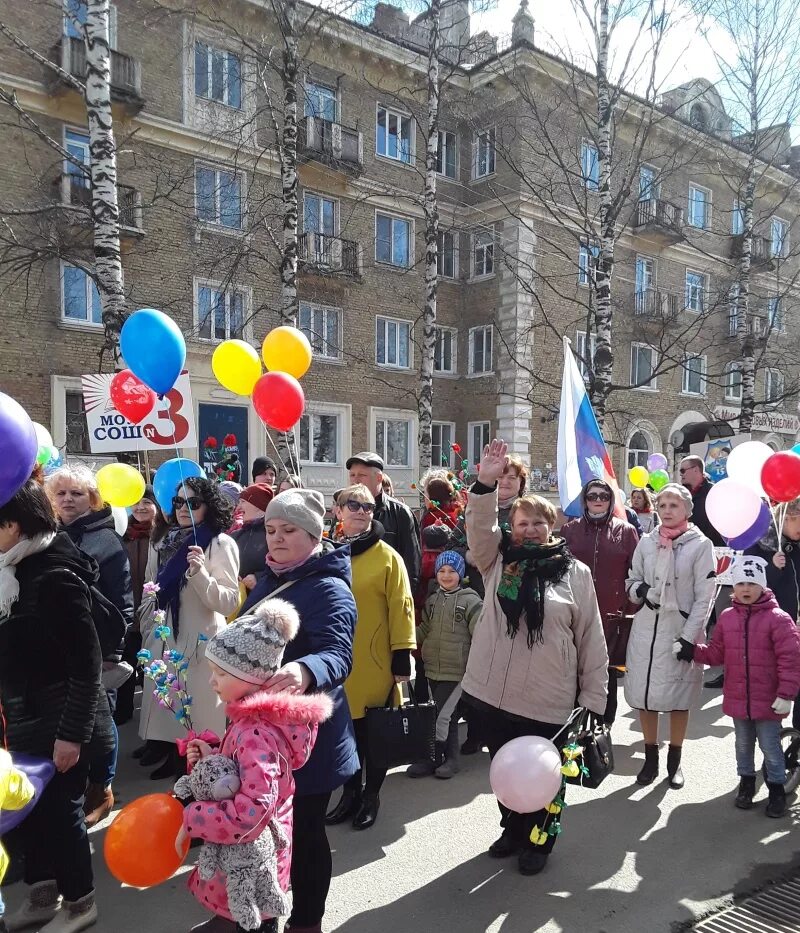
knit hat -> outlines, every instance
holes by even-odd
[[[277,475],[278,471],[275,462],[269,457],[264,456],[255,458],[252,467],[252,475],[253,479],[262,474],[268,470],[272,470]]]
[[[435,571],[438,575],[439,570],[444,566],[449,566],[456,571],[460,579],[464,578],[466,570],[465,561],[463,557],[456,551],[448,550],[439,554],[435,562]]]
[[[423,547],[432,551],[445,549],[450,545],[453,535],[449,526],[441,522],[435,522],[422,529],[421,536]]]
[[[293,605],[284,600],[276,598],[263,600],[252,613],[238,618],[206,643],[206,658],[231,675],[250,684],[260,685],[266,682],[281,665],[286,644],[296,636],[299,626],[299,616]]]
[[[154,504],[158,505],[155,495],[153,487],[151,484],[147,484],[142,494],[141,499],[146,499],[153,502]]]
[[[223,495],[234,507],[238,504],[242,489],[241,485],[231,480],[227,480],[219,482],[219,490]]]
[[[324,526],[324,518],[326,509],[323,495],[316,490],[298,489],[290,489],[274,497],[267,507],[264,521],[275,519],[282,520],[303,529],[311,536],[321,540]]]
[[[249,503],[261,511],[265,513],[270,502],[274,497],[274,493],[271,487],[265,484],[251,484],[244,489],[240,495],[240,501],[244,501]]]
[[[733,585],[740,583],[754,583],[766,589],[767,585],[766,571],[767,563],[765,559],[755,556],[744,555],[735,557],[732,564],[731,573]]]

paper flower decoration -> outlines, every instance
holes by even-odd
[[[461,453],[462,448],[459,444],[455,443],[456,444],[451,444],[451,449],[457,454]]]
[[[580,769],[576,761],[572,760],[568,760],[560,769],[561,773],[567,777],[577,777],[580,773]]]
[[[529,837],[532,844],[537,845],[543,845],[548,839],[548,833],[544,831],[538,826],[534,826],[532,829]]]
[[[218,447],[218,443],[215,437],[209,436],[203,441],[203,446],[210,449],[214,449]]]
[[[237,446],[237,439],[235,434],[229,433],[224,437],[223,442],[224,447],[230,447]]]
[[[152,597],[156,595],[160,590],[160,586],[155,582],[148,582],[143,585],[142,593],[143,597]]]

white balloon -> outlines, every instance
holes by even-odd
[[[490,783],[495,796],[505,806],[518,813],[530,813],[544,808],[554,799],[561,786],[561,754],[551,741],[538,736],[523,736],[511,740],[499,749],[490,765]]]
[[[33,422],[34,429],[36,434],[37,442],[39,447],[49,447],[54,446],[51,434],[44,426],[37,422]]]
[[[710,522],[723,537],[732,538],[742,534],[754,524],[761,510],[761,500],[751,486],[745,485],[729,477],[713,485],[706,499],[706,513]]]
[[[117,506],[112,506],[112,514],[114,519],[115,529],[118,535],[123,536],[127,530],[128,524],[128,513],[125,508]]]
[[[747,441],[733,448],[727,458],[726,468],[728,477],[754,490],[759,496],[763,496],[764,492],[761,483],[761,471],[764,464],[774,452],[768,445],[760,441]]]

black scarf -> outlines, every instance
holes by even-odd
[[[168,535],[159,554],[160,565],[156,581],[160,587],[157,597],[158,608],[170,610],[173,634],[176,640],[179,633],[180,594],[187,583],[186,572],[188,568],[188,548],[197,545],[205,551],[215,536],[212,529],[201,523],[189,528],[179,528]]]
[[[515,546],[508,535],[504,534],[501,549],[503,571],[496,591],[499,603],[507,621],[507,634],[513,639],[519,630],[520,618],[524,610],[526,618],[528,648],[543,642],[544,604],[547,585],[557,583],[568,571],[573,561],[564,539],[560,537],[553,537],[545,544],[527,543]]]

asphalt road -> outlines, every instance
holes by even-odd
[[[642,789],[633,782],[642,760],[637,720],[620,699],[620,717],[614,731],[618,767],[597,792],[570,787],[563,832],[543,874],[529,879],[518,874],[513,860],[497,862],[484,854],[498,833],[498,813],[488,785],[488,754],[463,759],[463,770],[454,780],[410,780],[399,770],[387,776],[379,819],[373,829],[359,833],[346,826],[331,829],[334,875],[324,933],[556,933],[657,933],[674,930],[715,908],[732,891],[745,891],[781,874],[800,854],[800,806],[795,802],[791,813],[781,821],[765,819],[762,805],[750,812],[735,810],[731,799],[736,783],[732,723],[722,714],[720,692],[704,690],[704,706],[693,716],[684,756],[685,789],[672,792],[663,781]],[[147,892],[122,887],[107,873],[101,856],[104,825],[92,832],[101,918],[96,930],[181,933],[208,916],[184,889],[185,874]],[[154,782],[128,756],[137,741],[132,724],[122,728],[123,752],[116,790],[124,802],[168,785]],[[21,884],[3,890],[10,910],[23,894]]]

